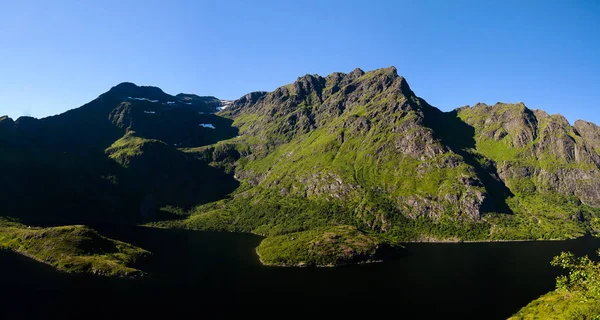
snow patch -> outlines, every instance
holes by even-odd
[[[160,102],[157,100],[151,100],[147,98],[130,97],[127,98],[131,100],[148,101],[154,103]]]
[[[221,106],[217,108],[220,111],[225,109],[233,105],[234,101],[230,100],[220,100]]]
[[[184,104],[188,105],[192,105],[192,103],[190,102]]]
[[[177,103],[173,101],[168,101],[167,104],[170,105]]]
[[[209,124],[205,124],[203,123],[198,126],[206,128],[217,129],[213,126],[215,125]]]
[[[153,111],[144,111],[144,113],[149,114],[154,114],[157,112]]]

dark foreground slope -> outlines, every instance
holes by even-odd
[[[113,223],[149,221],[160,216],[160,208],[167,205],[178,206],[185,208],[221,198],[237,186],[234,179],[178,150],[182,146],[201,146],[235,136],[238,130],[231,127],[231,121],[212,114],[217,108],[196,99],[181,100],[154,87],[139,87],[130,83],[122,83],[86,105],[56,116],[40,119],[22,117],[14,121],[8,118],[0,119],[0,165],[2,169],[0,201],[3,205],[3,214],[31,223],[53,224],[60,223]],[[206,181],[220,181],[215,185]]]
[[[595,257],[583,256],[579,257],[569,252],[564,252],[552,259],[552,266],[559,267],[565,269],[564,274],[556,279],[556,289],[531,302],[517,313],[509,320],[542,319],[596,319],[600,318],[600,264]],[[600,254],[600,250],[596,253]]]
[[[215,98],[181,94],[173,97],[154,87],[139,87],[130,83],[122,83],[85,105],[56,116],[40,119],[22,117],[14,121],[7,117],[0,118],[0,202],[2,206],[0,216],[9,217],[30,225],[55,226],[65,224],[130,224],[175,217],[179,211],[170,208],[190,208],[199,204],[219,200],[239,185],[232,177],[179,150],[178,147],[195,147],[213,143],[237,135],[237,129],[231,127],[232,121],[213,114],[222,107],[222,102]],[[43,229],[16,224],[0,230],[1,245],[67,271],[89,272],[106,275],[130,275],[134,270],[127,267],[129,261],[144,250],[107,239],[85,226],[52,227]]]

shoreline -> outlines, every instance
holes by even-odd
[[[278,264],[264,263],[260,255],[255,248],[255,252],[259,259],[260,264],[265,267],[282,268],[334,268],[338,267],[354,265],[368,264],[381,263],[386,261],[381,259],[377,260],[370,259],[363,261],[355,262],[351,262],[338,264],[318,265],[320,264],[314,265],[310,265],[302,262],[294,264]]]
[[[436,238],[421,240],[402,240],[397,242],[402,244],[407,243],[483,243],[506,242],[529,242],[552,241],[564,241],[573,240],[588,236],[593,236],[597,235],[600,236],[600,232],[595,233],[586,233],[576,237],[560,239],[562,238],[546,239],[499,239],[477,240],[446,239],[436,239]],[[262,234],[251,232],[220,230],[204,230],[178,226],[174,227],[158,225],[152,225],[152,223],[146,223],[142,224],[134,224],[131,226],[162,229],[171,229],[175,230],[179,229],[184,230],[204,232],[220,232],[242,234],[248,234],[264,238],[270,237],[269,236]]]
[[[542,239],[508,240],[501,239],[489,240],[462,240],[458,239],[454,240],[455,239],[445,240],[422,240],[404,241],[399,242],[403,244],[426,243],[435,243],[440,244],[444,243],[448,244],[453,243],[490,243],[513,242],[532,242],[555,241],[563,241],[574,240],[585,236],[586,235],[578,237],[563,239]]]
[[[59,273],[70,274],[88,275],[89,276],[110,278],[131,279],[136,279],[145,277],[149,274],[141,270],[133,268],[131,269],[137,270],[130,273],[116,274],[106,274],[102,272],[98,272],[99,270],[92,269],[91,271],[85,271],[81,272],[60,268],[48,261],[39,258],[20,249],[15,249],[7,247],[2,247],[0,250],[4,250],[9,251],[28,258],[48,266],[52,268]]]

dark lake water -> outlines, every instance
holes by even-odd
[[[269,318],[285,318],[302,316],[316,318],[326,314],[338,317],[382,316],[403,319],[505,319],[535,298],[553,289],[554,278],[561,272],[548,264],[557,253],[568,250],[578,254],[593,254],[600,245],[600,239],[589,237],[569,241],[549,242],[435,244],[407,244],[406,255],[385,263],[348,266],[336,268],[271,268],[260,265],[254,249],[262,239],[253,235],[153,229],[137,227],[99,228],[107,236],[132,243],[152,251],[154,255],[139,267],[151,274],[149,278],[132,280],[114,279],[60,273],[47,266],[11,252],[0,251],[0,319],[32,318],[139,319],[219,318],[235,316]]]

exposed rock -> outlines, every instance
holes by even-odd
[[[414,95],[406,80],[398,75],[395,67],[366,72],[356,69],[349,74],[335,73],[325,77],[314,75],[304,75],[292,84],[281,87],[269,93],[259,93],[248,95],[236,101],[230,111],[225,111],[226,115],[233,117],[243,129],[242,134],[259,140],[250,144],[252,162],[267,156],[279,147],[296,139],[302,140],[309,135],[322,129],[335,137],[336,144],[329,145],[323,152],[337,150],[345,155],[363,154],[373,166],[401,161],[422,161],[417,174],[390,172],[392,176],[403,174],[411,175],[410,179],[428,179],[428,175],[441,170],[470,170],[464,180],[456,180],[454,189],[438,186],[438,190],[428,196],[392,197],[397,209],[409,216],[425,216],[436,219],[444,214],[448,207],[456,208],[456,219],[478,220],[486,195],[481,182],[461,157],[452,152],[437,136],[434,130],[426,125],[426,114],[439,111]],[[253,185],[261,184],[265,187],[289,194],[298,194],[309,198],[318,197],[348,201],[363,197],[365,190],[372,188],[362,183],[357,173],[352,176],[337,176],[327,169],[313,169],[308,173],[284,173],[285,167],[281,166],[265,172],[242,169],[236,171],[236,177],[245,179]],[[368,206],[356,211],[372,226],[384,230],[388,228],[385,218]],[[350,151],[341,151],[342,146],[349,141],[363,140],[363,144]],[[291,153],[282,155],[294,162],[309,162],[314,160]],[[391,194],[398,193],[402,187],[400,175],[399,182],[384,189]],[[300,185],[304,188],[291,188],[287,185]],[[372,218],[363,215],[372,215],[377,223],[371,223]],[[357,170],[352,168],[345,168],[341,171]],[[375,150],[366,152],[375,146]]]
[[[12,119],[7,116],[1,116],[0,119],[0,129],[8,129],[14,127],[14,122]]]
[[[14,134],[15,130],[15,123],[12,119],[7,116],[4,116],[0,117],[0,140],[5,139],[7,139]]]
[[[593,147],[596,153],[600,154],[600,127],[595,124],[581,120],[577,120],[574,125],[574,128],[579,135],[591,146]]]
[[[498,176],[509,186],[524,188],[514,191],[530,193],[538,192],[550,194],[556,193],[578,198],[581,202],[594,207],[600,207],[599,187],[600,183],[600,158],[598,152],[600,132],[597,126],[588,122],[577,121],[573,127],[569,123],[562,115],[550,115],[540,110],[531,111],[521,103],[515,105],[499,103],[492,107],[480,105],[460,110],[461,117],[475,128],[476,139],[480,141],[493,140],[505,146],[507,153],[513,154],[510,148],[519,148],[519,152],[515,153],[512,159],[502,161],[498,169]],[[493,158],[503,154],[488,154]]]
[[[15,122],[15,127],[20,130],[25,130],[25,131],[29,130],[33,131],[38,129],[40,125],[40,121],[38,119],[31,117],[27,116],[23,116],[18,118]]]

